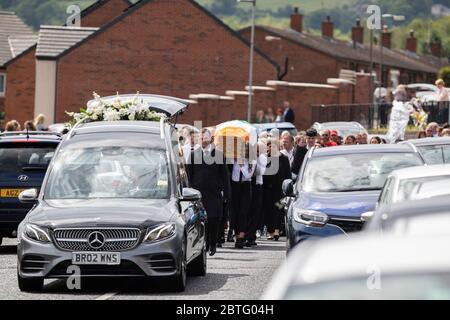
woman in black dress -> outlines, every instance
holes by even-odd
[[[265,222],[269,235],[268,240],[273,240],[278,241],[283,217],[284,213],[279,204],[283,197],[282,186],[284,180],[292,178],[290,167],[289,159],[280,152],[279,149],[280,142],[276,139],[270,139],[267,146],[268,154],[268,162],[266,172],[263,179],[263,203]]]

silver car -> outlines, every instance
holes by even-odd
[[[194,275],[206,275],[205,216],[200,192],[189,188],[183,162],[178,159],[179,155],[173,151],[171,136],[176,129],[171,125],[157,122],[143,122],[118,121],[114,122],[95,122],[82,124],[71,131],[60,145],[49,168],[39,195],[35,189],[25,190],[20,196],[21,201],[37,203],[20,225],[18,232],[18,284],[22,291],[42,291],[45,278],[67,278],[77,271],[82,278],[93,277],[164,277],[176,291],[184,291],[188,271]]]

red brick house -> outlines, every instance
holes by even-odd
[[[36,42],[36,38],[33,34],[32,30],[28,27],[25,24],[21,19],[12,12],[0,11],[0,112],[2,115],[5,109],[6,83],[8,79],[6,72],[5,64],[10,60],[16,56],[19,55],[31,45]]]
[[[5,108],[7,120],[16,119],[22,123],[27,120],[34,118],[35,89],[36,73],[36,45],[37,37],[33,42],[29,44],[26,50],[9,59],[4,65],[4,69],[7,74],[5,85],[7,89],[5,95]],[[81,18],[80,22],[82,27],[99,27],[106,24],[119,15],[132,4],[127,0],[99,0],[81,12]]]
[[[322,36],[311,35],[303,31],[303,16],[296,10],[291,17],[291,25],[289,29],[285,30],[264,26],[256,26],[255,45],[281,65],[286,67],[286,74],[283,80],[301,82],[326,83],[327,79],[339,77],[342,69],[358,71],[370,72],[370,46],[364,43],[364,29],[358,21],[352,31],[352,41],[344,41],[334,38],[334,25],[329,16],[322,24]],[[407,41],[407,51],[391,50],[391,34],[388,30],[384,30],[382,39],[383,45],[383,66],[382,81],[384,86],[391,86],[391,76],[398,76],[399,83],[429,82],[434,81],[442,61],[436,57],[427,57],[416,55],[417,41],[414,47],[414,34]],[[373,50],[374,72],[379,73],[379,62],[381,58],[380,46],[374,45]],[[250,27],[240,30],[241,35],[248,39],[250,38]],[[437,50],[436,55],[441,53]]]
[[[118,90],[123,93],[135,91],[172,95],[187,99],[192,92],[206,92],[214,94],[221,94],[231,88],[243,88],[248,81],[249,45],[240,35],[231,29],[193,0],[141,0],[112,21],[86,37],[75,45],[64,48],[52,48],[52,38],[37,42],[37,70],[42,73],[37,75],[37,79],[52,79],[53,87],[37,85],[35,113],[46,113],[50,121],[62,122],[68,119],[64,111],[78,111],[92,96],[92,90],[102,95],[115,94]],[[255,84],[264,84],[269,79],[278,79],[279,66],[258,50],[255,55]],[[60,38],[72,31],[60,29],[54,36]],[[93,31],[85,28],[84,35]]]

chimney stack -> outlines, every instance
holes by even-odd
[[[301,33],[303,30],[303,14],[302,16],[299,12],[299,8],[297,7],[294,8],[294,12],[291,16],[290,28],[296,31]]]
[[[382,38],[382,43],[383,47],[390,49],[391,49],[391,40],[392,34],[389,30],[387,26],[385,26],[383,27]]]
[[[331,20],[331,16],[327,16],[326,21],[323,21],[322,24],[322,36],[326,38],[333,38],[334,36],[334,24]]]
[[[412,30],[411,29],[410,34],[406,41],[406,50],[411,52],[416,53],[417,51],[417,38],[415,37],[414,30]]]
[[[356,24],[352,29],[352,41],[355,43],[363,44],[364,42],[364,30],[362,26],[361,25],[361,20],[359,19],[356,20]]]
[[[431,43],[430,47],[432,55],[436,57],[441,58],[442,56],[442,45],[440,41],[436,39]]]

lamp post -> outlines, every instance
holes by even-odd
[[[401,21],[405,21],[405,16],[399,15],[387,14],[383,14],[381,17],[381,21],[380,40],[380,73],[379,94],[379,100],[381,100],[381,90],[383,82],[383,66],[384,62],[383,51],[384,47],[383,43],[384,19],[392,19],[392,20],[397,22]]]
[[[402,15],[384,14],[381,16],[381,20],[380,39],[379,37],[380,45],[380,58],[379,75],[380,79],[379,80],[378,103],[375,104],[374,116],[378,119],[379,105],[381,101],[382,95],[383,77],[383,73],[384,59],[383,52],[384,46],[383,42],[384,22],[385,19],[391,19],[394,21],[404,21],[406,18]],[[377,122],[377,128],[378,126],[378,120]]]
[[[251,122],[253,103],[253,70],[254,58],[255,26],[255,18],[256,0],[237,0],[237,2],[242,3],[251,3],[252,7],[251,8],[251,31],[250,50],[249,73],[249,86],[248,84],[249,90],[248,102],[247,121]]]

